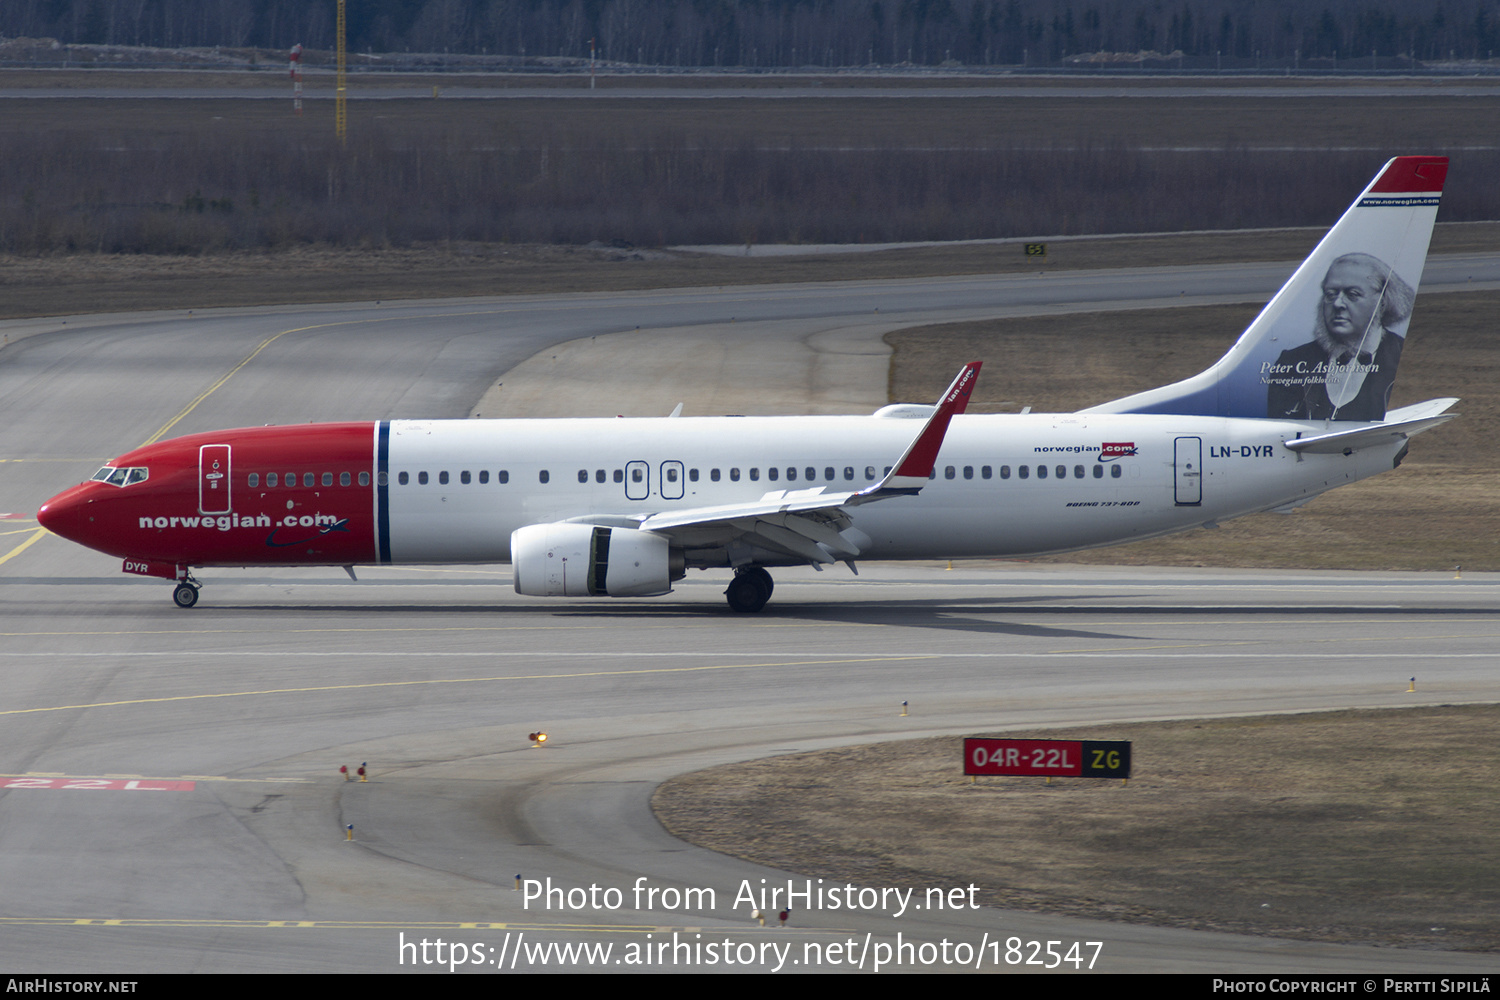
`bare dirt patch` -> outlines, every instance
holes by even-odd
[[[1093,727],[1077,732],[1005,733],[1008,737],[1126,739],[1134,744],[1134,775],[1128,783],[1083,779],[963,778],[959,737],[899,742],[772,758],[680,776],[662,785],[652,800],[658,816],[673,834],[693,843],[781,869],[856,885],[945,888],[976,883],[983,904],[1104,919],[1338,942],[1465,950],[1499,950],[1500,856],[1493,834],[1500,802],[1490,791],[1500,775],[1499,707],[1477,706],[1333,713]]]

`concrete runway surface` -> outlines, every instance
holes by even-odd
[[[400,416],[462,416],[518,363],[563,342],[636,329],[739,341],[749,328],[787,345],[864,344],[876,305],[885,324],[929,322],[1023,308],[1066,310],[1068,301],[1203,301],[1203,274],[1157,269],[1125,277],[1069,273],[1064,282],[968,279],[159,314],[8,323],[0,365],[0,859],[0,963],[34,972],[485,971],[851,969],[1039,971],[1053,940],[1065,971],[1322,972],[1494,972],[1496,957],[1342,947],[975,910],[896,909],[897,895],[862,910],[795,908],[788,929],[755,927],[739,892],[805,881],[688,846],[668,836],[648,810],[653,785],[673,773],[783,752],[942,733],[1133,719],[1496,700],[1500,596],[1492,577],[1110,569],[989,563],[861,566],[862,574],[780,571],[774,602],[758,617],[726,612],[722,576],[692,574],[671,597],[641,601],[539,601],[512,593],[507,567],[363,569],[356,584],[337,571],[210,571],[197,609],[176,610],[165,582],[122,576],[117,561],[34,531],[35,506],[147,437],[259,423]],[[829,353],[829,392],[802,406],[834,413],[883,401],[883,385],[861,385],[871,355],[853,347]],[[800,387],[763,387],[769,412],[788,412]],[[597,387],[625,412],[642,400],[623,384]],[[756,383],[727,350],[722,380]],[[369,762],[370,782],[344,782],[336,769]],[[529,901],[516,875],[560,890]],[[540,727],[553,738],[539,750],[525,736]]]

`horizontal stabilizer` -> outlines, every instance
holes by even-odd
[[[1399,419],[1388,419],[1382,423],[1287,440],[1284,446],[1293,451],[1320,454],[1348,453],[1367,447],[1389,444],[1392,440],[1408,438],[1452,419],[1458,415],[1444,412],[1459,400],[1455,398],[1435,400],[1393,411],[1388,416]]]

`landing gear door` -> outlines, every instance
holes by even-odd
[[[228,514],[231,510],[231,488],[230,445],[205,445],[200,448],[199,511],[203,514]]]
[[[1175,504],[1181,506],[1202,505],[1202,447],[1201,438],[1195,436],[1174,438]]]

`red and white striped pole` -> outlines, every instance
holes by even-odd
[[[302,86],[301,61],[302,47],[300,43],[293,47],[290,53],[290,75],[294,83],[294,110],[297,117],[302,115]]]

